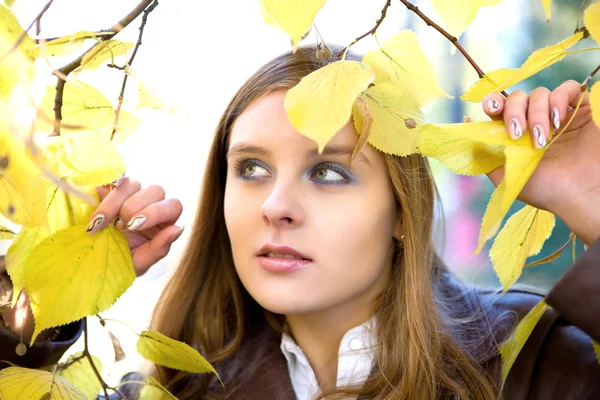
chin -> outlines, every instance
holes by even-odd
[[[314,313],[323,310],[323,305],[315,302],[314,296],[309,299],[305,294],[308,292],[304,290],[295,291],[295,295],[291,295],[289,290],[285,293],[261,293],[258,295],[251,294],[254,299],[265,309],[273,313],[285,315]]]

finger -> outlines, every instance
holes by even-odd
[[[128,198],[141,189],[141,185],[140,182],[129,178],[125,178],[119,187],[115,188],[109,192],[92,215],[90,223],[87,228],[88,233],[92,234],[102,229],[106,226],[117,216],[122,205],[126,200]]]
[[[163,188],[157,185],[151,185],[140,190],[127,199],[124,202],[119,211],[119,217],[120,221],[118,227],[123,226],[142,210],[153,203],[159,202],[165,199],[165,192]]]
[[[143,275],[149,268],[168,254],[172,243],[180,237],[185,228],[172,225],[162,230],[150,240],[132,251],[133,262],[137,277]]]
[[[502,120],[502,114],[504,107],[505,100],[503,96],[497,93],[491,93],[485,97],[482,103],[483,111],[493,120]]]
[[[523,135],[526,124],[526,114],[528,103],[528,97],[526,93],[520,90],[516,90],[510,93],[504,104],[504,110],[503,117],[508,131],[511,138],[515,140],[519,138]]]
[[[532,91],[529,97],[529,101],[527,115],[530,132],[534,147],[541,148],[545,147],[550,137],[550,102],[549,104],[550,91],[544,87],[538,87]]]
[[[180,201],[176,199],[167,199],[152,203],[138,211],[131,217],[127,220],[126,227],[130,230],[135,230],[148,229],[157,226],[161,224],[166,225],[174,224],[180,216],[182,212],[182,206]]]
[[[574,107],[576,106],[581,94],[580,85],[577,81],[570,80],[563,83],[550,94],[550,99],[551,117],[554,129],[558,130],[567,119],[568,109],[569,106]],[[584,98],[582,105],[587,101]]]

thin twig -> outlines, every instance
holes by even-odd
[[[154,0],[154,1],[148,8],[144,10],[144,15],[143,15],[141,24],[139,28],[139,34],[138,39],[131,56],[127,63],[128,66],[131,66],[134,60],[138,50],[142,43],[142,39],[145,26],[147,22],[148,15],[159,5],[158,0]],[[118,129],[119,115],[123,100],[127,82],[129,74],[125,72],[120,93],[118,98],[118,102],[117,106],[115,110],[115,118],[113,128],[110,139],[113,140],[116,133]]]
[[[468,53],[462,46],[459,42],[457,38],[453,36],[446,31],[419,10],[419,8],[415,6],[407,0],[400,0],[400,2],[406,6],[409,10],[413,12],[421,18],[427,25],[432,27],[442,34],[445,37],[459,50],[476,71],[480,79],[484,77],[485,73]],[[506,97],[508,97],[508,93],[502,91],[501,93]]]
[[[55,105],[54,109],[55,113],[55,128],[58,123],[59,128],[54,130],[53,134],[60,134],[60,123],[62,119],[62,115],[61,111],[62,107],[62,100],[65,78],[72,72],[80,66],[84,56],[92,50],[96,46],[93,46],[77,58],[61,68],[53,72],[58,78],[55,100]],[[98,38],[98,41],[106,41],[111,39],[121,30],[127,26],[141,14],[154,0],[142,0],[139,4],[122,19],[106,31],[114,32],[112,34],[104,35]],[[62,81],[63,88],[59,91],[59,89]]]
[[[577,23],[576,30],[580,28],[579,26],[582,14],[583,14],[583,9],[587,1],[588,0],[583,0],[578,13]]]
[[[347,46],[343,49],[338,52],[337,57],[341,56],[354,44],[366,37],[375,33],[385,18],[387,13],[387,10],[391,4],[391,0],[387,0],[381,12],[381,16],[376,22],[375,26],[371,29],[355,39]]]
[[[591,80],[600,70],[600,65],[595,68],[595,69],[584,81],[581,86],[580,89],[581,92],[585,92],[587,90],[588,86],[588,85]]]

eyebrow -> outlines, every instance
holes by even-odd
[[[266,157],[270,156],[272,153],[265,148],[258,146],[241,143],[240,144],[234,145],[228,150],[226,157],[228,158],[232,154],[259,154]],[[355,147],[340,145],[333,145],[325,147],[321,155],[344,156],[351,157]],[[362,151],[356,158],[357,161],[362,161],[370,165],[370,162]],[[307,153],[307,158],[314,158],[319,156],[318,149],[314,149]]]

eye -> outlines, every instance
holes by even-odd
[[[238,174],[241,178],[250,180],[255,179],[259,179],[265,177],[269,177],[272,175],[267,170],[265,166],[260,165],[261,164],[258,160],[248,159],[246,160],[241,160],[237,163],[236,168]]]
[[[311,174],[311,179],[312,179],[319,183],[330,184],[335,184],[348,183],[353,180],[350,173],[343,168],[339,166],[334,164],[326,163],[327,164],[322,164],[316,167]]]

